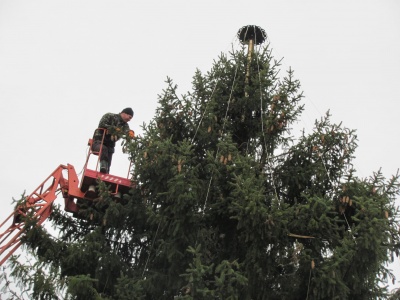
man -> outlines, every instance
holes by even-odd
[[[132,118],[134,114],[133,109],[129,107],[124,109],[118,114],[111,113],[107,113],[103,115],[95,132],[93,136],[93,141],[92,150],[98,152],[100,156],[100,172],[108,174],[111,166],[112,156],[114,152],[115,146],[116,141],[120,139],[123,136],[128,136],[132,137],[133,131],[130,130],[128,123]]]

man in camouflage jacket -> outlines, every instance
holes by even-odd
[[[112,158],[114,152],[116,141],[120,139],[124,135],[128,136],[130,133],[130,129],[128,123],[132,118],[134,114],[132,108],[124,108],[119,114],[111,113],[107,113],[104,115],[102,117],[97,128],[94,133],[93,138],[92,150],[98,152],[100,156],[100,172],[108,174],[110,169]]]

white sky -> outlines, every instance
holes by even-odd
[[[310,132],[315,119],[321,117],[330,108],[333,120],[357,131],[359,142],[355,164],[359,177],[367,177],[381,167],[385,176],[395,174],[400,165],[399,153],[400,97],[399,81],[400,59],[400,0],[338,0],[332,1],[310,0],[257,0],[253,1],[221,0],[186,1],[182,0],[157,1],[87,0],[0,0],[0,124],[1,136],[0,159],[0,194],[2,198],[0,206],[0,222],[12,211],[11,198],[18,198],[25,190],[29,195],[60,164],[72,164],[79,173],[86,157],[87,142],[102,115],[107,112],[119,112],[128,105],[134,109],[135,115],[129,126],[140,134],[140,126],[153,118],[157,103],[157,96],[166,86],[164,82],[168,75],[178,86],[180,95],[191,89],[192,77],[197,67],[204,72],[208,71],[219,54],[239,45],[235,34],[241,27],[247,25],[258,25],[266,31],[276,59],[284,57],[282,73],[290,66],[295,70],[295,77],[300,80],[305,97],[306,110],[299,125]],[[111,173],[124,176],[127,172],[126,157],[117,148]],[[397,262],[394,268],[400,269]]]

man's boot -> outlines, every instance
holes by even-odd
[[[108,174],[108,162],[103,160],[101,161],[100,162],[100,172],[103,173]]]

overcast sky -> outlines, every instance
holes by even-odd
[[[18,198],[25,190],[28,195],[61,164],[71,163],[79,173],[86,157],[87,143],[103,114],[107,112],[118,112],[130,105],[136,113],[129,126],[140,134],[140,126],[153,118],[157,104],[157,95],[162,93],[168,75],[179,87],[179,95],[191,89],[192,76],[197,68],[204,73],[208,71],[221,52],[227,53],[232,47],[239,48],[236,32],[245,25],[258,25],[265,30],[275,58],[283,58],[282,73],[291,66],[302,85],[306,109],[298,125],[311,133],[314,121],[330,110],[333,122],[343,122],[344,126],[357,130],[358,142],[355,164],[359,177],[367,177],[380,168],[387,177],[395,173],[400,166],[399,152],[400,104],[400,0],[338,0],[332,1],[310,0],[241,1],[233,0],[170,1],[72,0],[0,0],[0,128],[1,136],[0,159],[0,213],[1,221],[13,210],[11,198]],[[128,167],[126,158],[117,147],[111,173],[125,176]],[[400,269],[397,263],[394,268]]]

